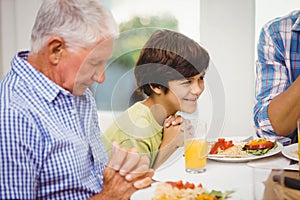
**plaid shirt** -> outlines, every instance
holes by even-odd
[[[269,120],[268,112],[267,112],[269,104],[273,98],[287,89],[296,79],[300,73],[300,16],[300,11],[295,11],[284,17],[275,19],[266,24],[263,28],[261,32],[257,49],[258,49],[258,59],[256,65],[256,103],[254,109],[254,120],[257,131],[257,135],[261,137],[272,137],[286,144],[291,142],[290,138],[295,141],[296,137],[296,133],[291,134],[288,138],[277,136],[272,127]]]
[[[1,109],[0,114],[0,158],[1,162],[0,173],[0,199],[86,199],[102,190],[103,179],[102,174],[108,159],[100,138],[100,132],[94,99],[89,89],[82,96],[75,96],[57,85],[31,66],[26,61],[29,52],[21,52],[11,61],[12,69],[3,79],[0,84]]]

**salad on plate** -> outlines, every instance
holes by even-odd
[[[264,138],[255,138],[248,141],[243,141],[243,139],[237,137],[235,138],[225,138],[221,137],[211,141],[210,146],[208,153],[208,159],[212,159],[220,161],[235,162],[243,162],[251,160],[258,159],[271,156],[276,154],[280,152],[283,148],[283,146],[275,141],[271,141]]]

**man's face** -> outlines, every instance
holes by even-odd
[[[93,49],[80,49],[75,52],[69,53],[69,57],[67,59],[64,64],[64,73],[65,78],[64,87],[68,90],[74,95],[82,95],[88,87],[89,87],[95,82],[102,83],[105,79],[105,67],[107,60],[111,57],[113,50],[113,39],[110,39],[99,42]]]

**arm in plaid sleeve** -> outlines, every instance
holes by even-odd
[[[282,20],[276,19],[272,21],[264,27],[261,33],[258,45],[258,59],[256,65],[256,103],[254,109],[254,120],[257,130],[258,135],[264,137],[273,137],[290,136],[296,128],[296,122],[300,115],[300,92],[296,92],[300,90],[300,79],[295,80],[297,77],[295,71],[299,65],[292,55],[294,54],[293,44],[298,44],[299,41],[294,41],[294,37],[295,33],[292,31],[293,20],[289,18],[283,18]]]

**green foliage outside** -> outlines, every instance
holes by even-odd
[[[111,60],[111,62],[118,64],[125,68],[129,69],[133,68],[138,58],[141,49],[144,45],[151,35],[155,30],[164,28],[165,29],[178,30],[178,22],[176,18],[172,16],[168,15],[163,15],[161,16],[153,16],[145,17],[135,16],[129,21],[120,24],[119,27],[120,34],[119,38],[115,42],[114,54]]]
[[[98,110],[122,111],[126,110],[132,103],[140,99],[140,95],[134,92],[136,88],[135,79],[132,70],[138,58],[140,51],[153,32],[158,29],[165,29],[178,30],[178,21],[173,16],[165,15],[160,16],[141,17],[135,16],[130,20],[119,25],[120,36],[115,41],[114,52],[112,58],[107,63],[105,72],[107,77],[105,82],[100,84],[96,84],[94,88],[91,89],[95,91],[96,102]]]

